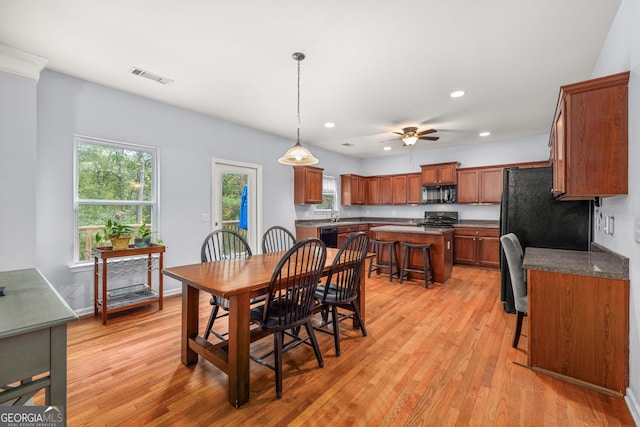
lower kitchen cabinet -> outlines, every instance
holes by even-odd
[[[343,226],[339,226],[338,229],[337,247],[339,248],[343,246],[346,241],[355,233],[360,232],[368,232],[369,228],[369,224],[361,224],[359,225]]]
[[[486,228],[472,228],[466,227],[462,228],[456,227],[454,234],[454,264],[470,265],[494,269],[499,269],[500,265],[500,253],[499,230]]]

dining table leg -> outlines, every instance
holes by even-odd
[[[359,279],[358,288],[358,293],[356,301],[359,309],[361,318],[363,323],[366,323],[365,320],[366,315],[365,314],[366,309],[365,304],[365,290],[366,270],[365,263],[367,262],[363,263]],[[359,323],[355,316],[352,319],[352,323],[354,328],[361,328]]]
[[[228,353],[228,400],[234,407],[238,408],[249,400],[250,372],[250,297],[249,293],[244,293],[229,297],[229,318]]]
[[[197,363],[198,359],[198,353],[189,347],[189,340],[197,337],[199,326],[198,322],[199,314],[199,289],[191,286],[183,282],[182,287],[182,324],[181,357],[181,362],[187,366]]]

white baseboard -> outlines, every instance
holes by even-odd
[[[74,310],[74,313],[79,317],[90,315],[94,314],[94,307],[93,306],[80,309]],[[182,290],[180,286],[178,288],[167,290],[163,293],[165,298],[171,296],[179,294],[181,294]]]
[[[640,426],[640,403],[637,398],[632,391],[631,388],[627,388],[626,393],[625,400],[629,409],[636,426]]]

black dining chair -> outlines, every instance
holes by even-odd
[[[340,249],[334,260],[325,284],[318,286],[316,297],[322,305],[323,324],[315,329],[322,332],[332,334],[334,338],[336,356],[340,356],[340,333],[339,322],[349,318],[357,320],[363,336],[368,335],[357,303],[359,281],[367,253],[369,240],[366,233],[362,232],[351,235]],[[332,324],[332,331],[328,331],[323,327]],[[329,310],[331,314],[331,322],[328,318]],[[338,312],[339,307],[343,312]]]
[[[220,229],[214,231],[207,236],[204,241],[201,248],[201,262],[208,262],[229,259],[244,258],[252,256],[252,251],[247,241],[238,233],[232,230],[224,229]],[[206,328],[204,336],[205,341],[212,333],[219,339],[226,340],[225,335],[213,331],[213,326],[216,318],[228,316],[229,300],[212,295],[210,302],[212,309]],[[225,311],[219,315],[219,308],[221,308]],[[252,303],[259,302],[252,300]]]
[[[317,287],[326,259],[326,247],[321,240],[314,238],[299,241],[283,256],[274,270],[269,286],[267,297],[264,305],[252,309],[250,315],[251,321],[258,324],[262,330],[273,333],[274,337],[274,351],[259,357],[251,356],[251,359],[263,365],[275,370],[276,388],[276,397],[280,398],[282,394],[282,359],[283,353],[303,343],[312,346],[320,368],[324,364],[311,322]],[[304,325],[308,336],[304,338],[297,333],[290,333],[291,329],[297,331]],[[269,364],[264,358],[274,353],[274,365]],[[291,341],[284,343],[285,336],[290,337]]]
[[[262,253],[269,253],[289,250],[289,249],[295,245],[296,240],[293,234],[285,228],[280,226],[271,226],[264,234],[262,240]]]

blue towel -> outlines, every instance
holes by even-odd
[[[240,229],[248,229],[248,185],[244,185],[241,197],[241,202],[239,216],[239,225],[238,225]]]

